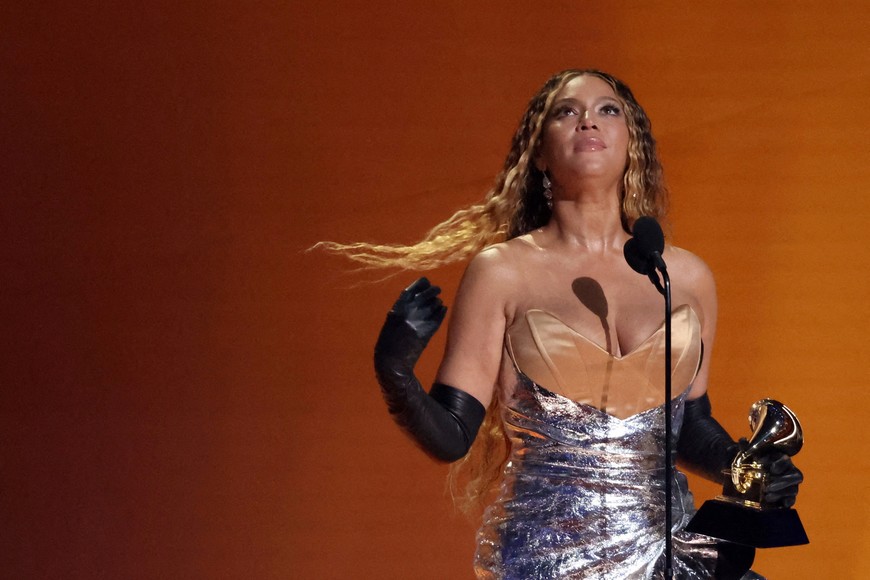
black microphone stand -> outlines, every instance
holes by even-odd
[[[654,270],[650,272],[650,279],[655,278],[654,283],[657,289],[665,298],[665,580],[670,580],[674,577],[673,560],[674,544],[671,532],[673,528],[673,516],[672,512],[673,504],[673,488],[674,465],[672,461],[673,451],[673,443],[671,439],[671,300],[671,278],[668,274],[668,270],[660,254],[657,251],[654,255],[656,266],[661,274],[665,284],[663,289]]]
[[[672,385],[671,370],[672,366],[671,345],[672,340],[671,317],[672,310],[671,297],[671,286],[666,264],[661,255],[664,250],[664,237],[660,226],[653,218],[642,216],[636,220],[632,228],[633,237],[624,244],[624,255],[630,267],[638,273],[646,274],[659,292],[665,299],[665,349],[664,464],[665,522],[665,557],[664,574],[665,580],[671,580],[673,576],[672,513],[673,448],[672,435]]]
[[[667,268],[659,252],[652,252],[653,267],[649,269],[648,276],[658,290],[665,298],[665,402],[664,406],[665,422],[665,468],[664,472],[665,512],[665,580],[671,580],[673,576],[672,555],[673,550],[672,539],[672,482],[673,476],[672,453],[672,385],[671,368],[672,364],[671,343],[671,314],[672,310],[671,295],[671,286]],[[659,280],[659,271],[664,285]]]

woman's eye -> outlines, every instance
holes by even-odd
[[[601,109],[602,112],[607,115],[611,115],[618,116],[621,112],[620,108],[615,105],[604,105]]]
[[[577,110],[572,107],[562,107],[556,110],[556,117],[561,117],[572,116],[577,114]]]

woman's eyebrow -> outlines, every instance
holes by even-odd
[[[619,98],[610,96],[603,96],[595,99],[593,102],[598,103],[605,101],[608,101],[622,105],[622,102]],[[578,103],[581,101],[579,99],[572,97],[563,97],[556,100],[553,104],[570,103]]]

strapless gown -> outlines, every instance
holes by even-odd
[[[475,557],[475,572],[480,579],[530,580],[559,579],[646,579],[663,577],[664,528],[664,325],[633,351],[623,356],[614,356],[545,311],[531,309],[507,331],[505,343],[516,373],[516,384],[500,393],[503,424],[511,445],[498,499],[485,510]],[[673,484],[674,578],[685,580],[714,578],[719,550],[715,540],[683,531],[695,509],[683,474],[675,471]],[[672,321],[672,389],[678,394],[672,403],[673,442],[680,430],[686,394],[697,371],[701,355],[700,323],[690,307],[683,305],[674,311]]]

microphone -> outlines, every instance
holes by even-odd
[[[624,257],[633,270],[648,277],[665,299],[665,345],[664,462],[665,526],[664,525],[665,545],[665,565],[664,576],[666,580],[671,580],[673,576],[672,561],[673,548],[672,529],[672,489],[673,467],[671,462],[672,454],[672,382],[671,372],[672,366],[671,355],[671,286],[666,266],[661,255],[664,250],[664,235],[658,222],[653,217],[643,216],[636,220],[632,229],[633,237],[624,244]],[[658,276],[661,272],[661,282]]]
[[[661,256],[664,249],[664,237],[661,227],[653,217],[643,216],[636,220],[632,230],[633,237],[624,244],[624,256],[630,267],[639,273],[650,276],[656,268],[660,270],[666,270],[666,265]]]

